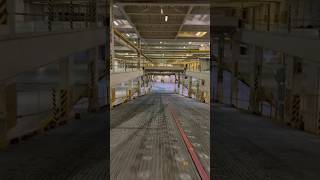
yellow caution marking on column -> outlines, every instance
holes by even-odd
[[[56,94],[57,94],[55,89],[53,87],[52,92],[52,109],[53,119],[56,123],[58,121],[59,117],[59,109],[57,103],[57,99]]]
[[[67,95],[68,91],[64,89],[60,90],[60,118],[65,117],[67,113],[68,105],[68,97]]]
[[[6,25],[7,23],[7,10],[6,5],[7,7],[6,0],[0,0],[0,25]]]
[[[294,124],[294,126],[298,126],[301,121],[300,109],[301,97],[298,95],[294,95],[292,101],[292,115],[291,120]]]

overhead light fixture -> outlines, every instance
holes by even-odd
[[[117,21],[113,21],[113,22],[117,27],[119,24]]]
[[[196,36],[201,37],[205,35],[206,34],[208,33],[206,32],[198,32],[197,31]]]
[[[206,34],[208,33],[206,32],[199,32],[195,31],[197,32],[191,31],[181,31],[178,33],[178,37],[184,37],[197,38],[202,37]]]
[[[168,20],[168,15],[166,15],[165,18],[165,22],[169,21]]]
[[[164,14],[164,12],[162,8],[161,9],[161,14]]]
[[[187,46],[182,47],[185,49],[186,47]]]
[[[205,45],[203,44],[199,45],[202,47]]]
[[[126,36],[129,37],[130,37],[130,34],[127,33]]]
[[[160,42],[161,45],[163,42]]]

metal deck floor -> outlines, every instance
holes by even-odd
[[[79,119],[73,120],[64,126],[59,127],[48,132],[39,135],[15,145],[11,145],[7,148],[3,150],[0,150],[0,179],[3,180],[86,180],[90,179],[103,180],[107,178],[107,157],[106,153],[108,145],[106,144],[107,140],[106,111],[102,110],[101,112],[95,113],[86,113]]]
[[[209,132],[209,116],[209,105],[199,103],[192,99],[186,98],[176,94],[164,93],[152,93],[117,107],[111,111],[111,159],[110,163],[111,167],[110,171],[112,180],[124,180],[129,178],[131,180],[147,179],[158,180],[193,180],[200,179],[199,175],[175,122],[172,113],[177,117],[182,128],[191,142],[207,174],[210,173]]]
[[[215,180],[305,180],[317,180],[320,176],[320,170],[319,166],[320,158],[320,140],[318,136],[301,131],[273,122],[267,118],[250,114],[249,113],[221,105],[214,105],[214,120],[211,125],[214,131],[213,137],[214,155],[213,159],[214,163],[213,165],[214,169],[212,173]]]

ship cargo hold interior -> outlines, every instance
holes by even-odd
[[[320,68],[318,61],[320,57],[320,1],[316,0],[0,0],[0,179],[9,180],[72,180],[102,179],[123,180],[254,180],[320,180],[320,119]]]

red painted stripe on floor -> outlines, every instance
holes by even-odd
[[[170,110],[173,118],[174,119],[177,126],[185,144],[191,157],[193,162],[196,167],[197,170],[202,180],[209,180],[210,178],[206,172],[197,155],[190,141],[184,131],[180,124],[179,119],[175,114],[174,111]]]

